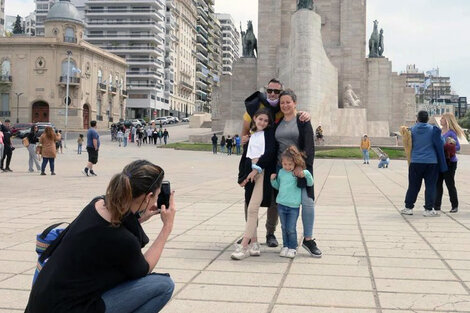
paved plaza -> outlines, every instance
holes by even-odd
[[[195,152],[157,149],[153,146],[119,148],[104,135],[99,162],[96,168],[97,177],[86,177],[80,172],[86,162],[87,154],[77,155],[74,142],[70,141],[68,150],[56,159],[56,177],[27,172],[27,151],[21,147],[14,152],[12,164],[13,173],[0,173],[0,313],[22,312],[27,302],[36,260],[35,235],[49,225],[58,221],[71,221],[93,197],[104,193],[109,179],[129,162],[143,157],[162,166],[176,193],[177,212],[174,229],[156,271],[170,273],[177,284],[173,298],[162,312],[296,312],[337,313],[410,312],[470,312],[470,172],[470,156],[461,156],[456,178],[460,202],[460,213],[452,215],[446,213],[450,208],[446,193],[443,202],[444,213],[438,218],[422,217],[423,192],[419,197],[414,216],[400,216],[407,184],[407,161],[392,161],[389,169],[378,169],[376,159],[368,166],[357,160],[315,160],[314,172],[316,201],[315,236],[324,256],[320,259],[312,258],[302,247],[294,260],[279,257],[279,248],[268,248],[262,244],[262,255],[239,261],[229,259],[234,244],[244,230],[243,191],[236,183],[238,160],[237,156],[215,155],[209,152]],[[159,232],[161,221],[155,218],[143,226],[152,240]],[[259,237],[264,238],[265,209],[261,209]],[[281,240],[280,226],[275,235]],[[300,218],[297,231],[302,234]]]

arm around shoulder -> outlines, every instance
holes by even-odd
[[[307,186],[313,186],[313,177],[311,173],[307,170],[305,170],[303,171],[307,182]]]

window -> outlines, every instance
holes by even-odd
[[[68,26],[65,30],[65,34],[64,39],[65,42],[76,43],[77,41],[75,34],[75,32],[73,28],[69,27]]]
[[[101,114],[101,99],[97,99],[97,116],[100,116]]]
[[[102,83],[102,72],[99,68],[98,73],[98,83]]]
[[[7,93],[2,93],[1,96],[1,110],[2,112],[6,112],[9,111],[9,94]]]
[[[68,61],[66,60],[65,59],[62,63],[62,70],[61,75],[63,76],[67,76],[67,72],[68,72],[70,77],[74,77],[76,74],[76,65],[74,61],[72,60],[70,60],[70,63],[69,72],[67,71],[68,67]]]

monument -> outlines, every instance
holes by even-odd
[[[308,111],[311,115],[311,121],[314,128],[321,124],[325,135],[330,143],[355,144],[365,132],[371,137],[381,138],[386,142],[390,139],[390,134],[398,130],[400,126],[415,118],[414,114],[415,108],[414,89],[406,87],[405,80],[392,70],[391,62],[384,56],[383,30],[379,30],[378,21],[374,21],[374,29],[368,42],[369,54],[366,58],[366,1],[344,0],[333,1],[327,0],[258,0],[258,34],[256,59],[253,54],[246,54],[233,64],[233,76],[223,75],[220,88],[217,92],[220,100],[217,104],[217,113],[213,115],[212,131],[222,131],[228,134],[240,133],[241,122],[244,111],[244,98],[258,90],[263,91],[266,84],[271,78],[279,78],[285,86],[294,90],[298,96],[298,109]]]

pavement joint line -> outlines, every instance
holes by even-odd
[[[400,213],[400,210],[391,200],[363,170],[356,163],[356,165],[363,174],[382,195],[393,205],[395,209],[405,221],[421,238],[433,251],[439,258],[439,259],[454,276],[457,280],[467,292],[470,296],[470,288],[455,271],[442,256],[427,239],[416,227],[410,220]]]
[[[334,161],[330,162],[330,166],[328,171],[326,175],[322,185],[321,186],[320,191],[319,189],[317,197],[315,197],[315,201],[314,202],[316,206],[318,200],[320,197],[325,186],[329,176],[330,176],[331,171],[333,167]],[[315,169],[319,167],[317,165],[317,167]],[[315,183],[315,180],[314,181]]]
[[[365,249],[368,270],[369,272],[372,289],[374,297],[374,300],[376,304],[376,309],[377,313],[381,313],[383,310],[381,306],[380,300],[373,270],[369,252],[366,240],[363,231],[360,220],[352,187],[349,177],[349,174],[344,162],[344,160],[342,163],[345,171],[350,193],[351,199],[353,203],[357,224],[362,240],[364,251]]]

